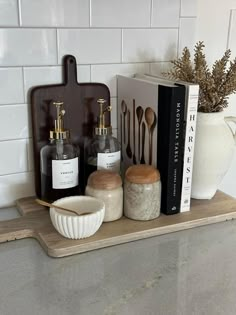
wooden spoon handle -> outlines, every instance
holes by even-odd
[[[136,136],[135,120],[136,117],[135,116],[136,109],[135,108],[135,99],[133,99],[133,163],[136,164],[136,139],[135,140]]]
[[[144,122],[142,122],[142,146],[141,157],[140,164],[145,164],[145,159],[144,155],[145,147],[145,139],[146,127]]]
[[[151,133],[150,137],[151,135],[150,142],[150,159],[149,164],[152,165],[152,161],[153,149],[153,131],[152,129],[150,135]]]
[[[126,133],[125,126],[126,126],[125,122],[126,118],[126,114],[124,112],[123,115],[123,136],[124,144],[126,144]]]
[[[123,149],[122,151],[123,147],[123,142],[122,127],[122,114],[120,114],[120,138],[121,152],[121,160],[123,160]]]
[[[140,142],[140,131],[141,127],[139,123],[138,130],[138,160],[140,163],[141,156],[140,151],[141,153]]]

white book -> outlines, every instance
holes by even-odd
[[[191,196],[192,172],[193,167],[194,149],[195,141],[196,125],[198,105],[199,91],[199,85],[195,84],[186,84],[181,82],[181,84],[185,84],[187,90],[186,97],[186,105],[187,103],[185,114],[186,119],[185,138],[184,152],[183,169],[182,185],[181,198],[180,212],[185,212],[190,210]]]
[[[199,85],[197,84],[181,81],[173,81],[162,77],[146,74],[136,74],[135,77],[152,81],[161,81],[174,82],[185,86],[186,90],[185,113],[185,139],[183,159],[183,169],[182,182],[181,195],[180,212],[185,212],[190,210],[191,196],[192,173],[193,167],[194,150],[196,125],[198,105],[199,91]]]

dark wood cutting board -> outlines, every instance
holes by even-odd
[[[87,137],[92,136],[93,128],[96,125],[97,117],[99,113],[99,107],[96,99],[103,98],[107,101],[107,105],[110,105],[110,92],[107,86],[101,83],[77,83],[77,77],[76,60],[74,56],[70,55],[66,55],[63,60],[63,70],[64,82],[61,84],[45,85],[34,87],[30,90],[31,113],[32,117],[33,145],[35,176],[35,184],[36,194],[40,199],[41,195],[40,168],[40,150],[44,145],[48,143],[49,135],[49,131],[53,129],[56,116],[56,108],[51,104],[55,101],[63,101],[66,114],[64,118],[64,127],[70,130],[71,138],[72,142],[76,145],[79,145],[81,151],[80,160],[80,182],[82,186],[84,182],[83,165],[83,149],[84,139]],[[106,115],[106,124],[110,124],[110,116]]]
[[[192,200],[191,207],[191,211],[183,213],[179,213],[171,216],[167,216],[163,214],[158,218],[150,221],[135,221],[124,217],[116,221],[103,223],[100,229],[92,236],[84,239],[74,240],[65,238],[58,233],[54,228],[51,222],[48,209],[40,205],[35,202],[35,197],[24,198],[17,201],[17,207],[22,216],[18,218],[6,221],[0,221],[0,243],[31,237],[37,239],[48,255],[54,257],[61,257],[80,253],[137,240],[169,233],[192,228],[229,220],[236,219],[236,199],[218,191],[212,200]]]

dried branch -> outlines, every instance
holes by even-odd
[[[189,49],[186,46],[183,50],[182,55],[179,59],[171,61],[173,68],[165,74],[167,76],[172,79],[190,82],[199,84],[200,89],[199,98],[198,111],[203,112],[217,112],[221,111],[228,106],[228,96],[233,93],[236,93],[236,58],[232,61],[230,61],[231,52],[229,49],[225,51],[223,57],[215,62],[210,70],[207,64],[205,55],[203,51],[205,46],[203,42],[201,41],[195,44],[193,62],[191,62],[191,57]]]

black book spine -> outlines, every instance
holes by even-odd
[[[157,157],[157,166],[160,172],[162,185],[161,204],[161,212],[162,212],[168,215],[180,212],[181,193],[183,164],[182,157],[184,145],[184,139],[183,135],[184,131],[184,117],[185,95],[185,86],[180,86],[172,87],[159,85],[158,94],[158,134]]]

